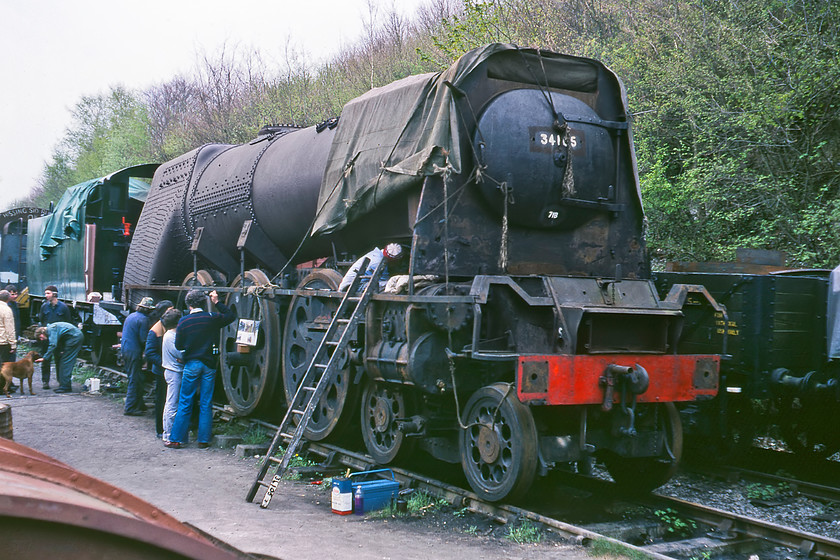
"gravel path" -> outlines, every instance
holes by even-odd
[[[245,501],[245,495],[256,474],[255,458],[237,459],[230,450],[214,449],[200,450],[193,446],[180,450],[166,449],[155,436],[152,416],[123,417],[121,400],[106,396],[90,396],[75,392],[66,396],[36,389],[36,396],[14,396],[3,401],[11,405],[15,441],[45,453],[88,474],[120,487],[151,503],[177,518],[191,524],[244,551],[300,560],[312,559],[363,560],[446,558],[470,559],[539,559],[584,560],[588,558],[584,548],[553,542],[535,545],[521,545],[495,538],[476,536],[423,523],[392,523],[355,516],[339,516],[331,513],[328,493],[307,483],[284,481],[267,510]]]

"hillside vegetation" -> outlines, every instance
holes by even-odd
[[[623,79],[628,93],[648,224],[648,247],[656,260],[731,260],[737,246],[787,251],[789,265],[828,267],[840,263],[840,40],[840,2],[795,0],[431,0],[408,20],[392,12],[380,12],[362,39],[317,67],[292,50],[271,55],[284,61],[279,65],[265,65],[256,54],[231,49],[204,58],[191,74],[178,76],[142,92],[115,87],[105,95],[81,98],[74,108],[74,123],[46,166],[40,187],[29,202],[44,206],[58,199],[68,186],[133,164],[166,160],[208,142],[240,143],[252,139],[262,124],[312,125],[339,114],[344,103],[367,90],[415,73],[440,70],[469,49],[495,40],[601,59]]]

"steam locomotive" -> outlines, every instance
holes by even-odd
[[[526,493],[536,477],[560,466],[601,459],[619,484],[638,491],[658,487],[672,476],[683,450],[682,423],[676,406],[717,396],[720,352],[679,352],[685,306],[727,313],[702,286],[674,283],[662,297],[652,282],[643,231],[643,212],[625,92],[619,79],[599,61],[494,43],[468,53],[443,72],[409,77],[370,91],[346,105],[340,117],[311,127],[272,126],[244,145],[207,144],[157,167],[140,216],[124,229],[121,241],[130,240],[122,278],[114,298],[130,309],[146,296],[177,300],[190,287],[216,288],[241,319],[223,331],[219,343],[220,375],[229,406],[239,415],[282,416],[342,300],[338,287],[346,267],[372,248],[396,242],[408,249],[399,291],[375,294],[305,433],[308,440],[338,439],[360,433],[369,454],[379,463],[390,464],[418,447],[462,468],[474,492],[488,500],[514,499]]]

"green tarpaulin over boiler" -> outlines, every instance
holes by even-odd
[[[445,71],[409,77],[380,88],[375,88],[347,104],[342,112],[320,191],[317,216],[312,229],[312,235],[324,234],[339,230],[389,200],[421,185],[425,177],[446,172],[461,174],[464,160],[461,150],[464,125],[460,120],[473,117],[458,114],[455,101],[459,87],[477,71],[486,71],[497,78],[531,83],[535,80],[551,85],[552,75],[560,72],[564,86],[580,91],[596,92],[598,72],[592,65],[564,55],[496,43],[468,52]]]

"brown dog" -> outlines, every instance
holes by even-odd
[[[35,351],[30,351],[22,359],[15,362],[4,362],[0,371],[4,384],[3,389],[6,396],[11,397],[8,389],[11,385],[14,377],[20,380],[21,395],[24,393],[24,389],[23,380],[28,379],[30,394],[34,395],[32,387],[32,378],[34,370],[34,361],[41,356]]]

